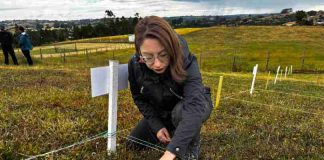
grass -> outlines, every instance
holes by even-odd
[[[242,72],[229,72],[231,64],[224,61],[226,53],[224,53],[223,58],[219,55],[212,55],[213,50],[218,51],[233,49],[232,42],[225,42],[217,47],[207,43],[208,39],[201,38],[213,35],[226,35],[225,37],[235,37],[232,28],[217,27],[205,29],[185,35],[192,50],[199,58],[199,51],[198,44],[203,43],[209,55],[203,59],[202,71],[203,83],[211,87],[214,92],[220,75],[224,76],[221,102],[219,108],[214,109],[210,118],[204,125],[202,129],[202,147],[201,159],[324,159],[323,151],[324,141],[323,133],[324,119],[323,115],[324,89],[324,74],[293,74],[273,85],[274,74],[272,73],[268,90],[264,90],[267,74],[263,72],[258,72],[254,94],[250,97],[249,92],[252,76],[252,66],[259,60],[256,54],[258,47],[252,49],[246,46],[271,45],[267,42],[269,38],[260,33],[272,31],[272,27],[243,27],[238,35],[255,34],[251,31],[259,32],[260,36],[243,45],[244,38],[238,41],[246,48],[252,52],[238,52],[237,54],[245,58],[247,53],[253,58],[247,58],[242,67]],[[108,59],[112,59],[112,51],[90,54],[89,55],[67,56],[65,64],[60,57],[55,58],[35,59],[36,66],[27,67],[23,57],[19,56],[20,66],[0,65],[0,159],[21,159],[33,155],[43,153],[72,144],[107,130],[107,110],[108,96],[91,98],[90,85],[90,68],[108,65]],[[141,116],[130,95],[130,91],[126,89],[119,92],[118,107],[118,130],[123,131],[117,135],[118,145],[118,151],[116,155],[108,156],[106,150],[106,140],[103,138],[47,156],[45,159],[158,159],[162,153],[152,150],[137,152],[126,150],[123,144],[130,130],[137,123]],[[114,58],[126,64],[135,49],[123,49],[114,52]],[[315,55],[321,50],[320,46],[309,53],[309,63],[321,66],[317,58],[311,59],[311,55]],[[285,53],[272,56],[272,71],[279,63],[279,56],[285,57]],[[282,50],[278,39],[275,34],[271,44],[279,45],[278,47],[273,46],[273,50]],[[308,33],[319,28],[297,28],[288,28],[300,30]],[[285,32],[286,28],[278,27],[278,33]],[[323,54],[318,56],[323,59]],[[290,41],[288,38],[282,41]],[[293,46],[297,44],[290,42]],[[252,41],[257,41],[255,45]],[[290,64],[296,62],[292,60]]]
[[[324,27],[289,27],[275,26],[269,27],[261,26],[242,26],[240,27],[213,27],[189,34],[184,36],[190,45],[191,51],[198,54],[202,53],[202,56],[205,57],[206,68],[203,68],[210,71],[231,71],[233,62],[233,56],[236,55],[236,64],[239,71],[249,71],[258,62],[260,70],[265,70],[268,51],[270,54],[269,65],[269,69],[274,71],[278,65],[285,66],[292,65],[297,70],[302,70],[302,57],[305,57],[303,70],[321,71],[322,73],[324,68],[323,57],[324,45],[324,40],[320,37],[324,36]]]

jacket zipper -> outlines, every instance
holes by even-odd
[[[175,93],[172,89],[171,87],[170,89],[169,89],[172,94],[173,94],[178,98],[182,100],[185,99],[183,97]]]

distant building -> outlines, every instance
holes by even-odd
[[[131,42],[135,42],[135,35],[134,34],[130,34],[129,36],[128,34],[128,41]]]
[[[284,23],[283,26],[295,26],[296,24],[296,22],[286,22],[288,23]]]
[[[293,9],[291,8],[285,8],[287,9],[283,9],[281,12],[281,14],[289,14],[293,12]]]
[[[316,25],[323,25],[324,27],[324,21],[319,21],[314,24]]]

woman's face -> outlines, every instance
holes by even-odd
[[[147,38],[143,41],[143,43],[140,47],[141,55],[148,68],[149,68],[158,74],[164,73],[170,63],[170,58],[169,54],[165,51],[165,49],[160,43],[157,39]]]

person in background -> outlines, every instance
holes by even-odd
[[[28,65],[32,66],[33,64],[33,63],[30,53],[30,49],[31,51],[33,47],[30,39],[28,35],[25,31],[24,27],[20,26],[18,28],[18,32],[20,33],[18,37],[18,43],[20,47],[22,52],[26,58],[28,63]]]
[[[12,60],[15,65],[18,65],[18,62],[12,45],[13,43],[13,37],[12,33],[6,30],[5,31],[5,26],[0,25],[0,40],[1,46],[4,56],[5,59],[4,62],[6,65],[9,65],[9,55],[11,56]]]
[[[126,147],[133,150],[140,150],[146,148],[142,143],[166,145],[166,149],[160,160],[173,160],[177,158],[188,160],[198,159],[200,148],[200,132],[202,125],[208,118],[212,109],[212,104],[210,94],[210,90],[203,86],[202,79],[199,69],[196,57],[190,52],[186,41],[173,30],[167,21],[162,18],[155,16],[146,17],[137,24],[135,28],[135,44],[136,52],[129,61],[128,65],[130,89],[134,101],[143,117],[127,138]]]

